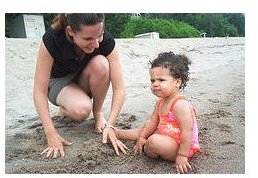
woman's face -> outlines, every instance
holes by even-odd
[[[92,53],[95,49],[99,48],[99,43],[103,40],[104,26],[103,22],[101,22],[94,25],[81,25],[80,27],[80,31],[73,31],[71,27],[69,26],[67,27],[68,33],[72,38],[74,43],[86,53]]]

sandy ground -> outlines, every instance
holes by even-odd
[[[199,138],[202,152],[195,155],[190,162],[194,168],[190,174],[245,174],[245,38],[199,38],[195,39],[146,40],[141,39],[123,40],[116,40],[120,51],[120,55],[126,87],[126,97],[125,102],[116,125],[121,128],[134,128],[141,125],[148,117],[152,111],[156,98],[151,94],[149,86],[148,61],[153,59],[160,51],[171,51],[188,55],[192,60],[190,80],[184,92],[198,110]],[[32,101],[33,76],[39,40],[19,39],[9,39],[5,38],[6,68],[5,97],[5,170],[6,174],[21,173],[71,173],[75,174],[82,173],[148,173],[176,173],[174,164],[161,160],[154,160],[143,155],[133,155],[132,148],[134,143],[130,141],[123,141],[130,149],[127,155],[116,156],[110,144],[101,144],[101,135],[93,132],[94,121],[90,119],[82,122],[75,122],[67,118],[62,118],[57,115],[57,109],[52,104],[50,108],[55,125],[60,134],[75,143],[71,146],[65,147],[66,157],[51,160],[40,156],[40,152],[46,148],[46,140]],[[109,91],[103,111],[107,117],[110,106],[111,96]]]

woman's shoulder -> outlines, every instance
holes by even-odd
[[[66,41],[67,41],[65,35],[65,34],[63,30],[59,30],[51,28],[49,28],[45,33],[42,38],[43,42],[46,47],[48,51],[54,59],[58,59],[62,57],[60,56],[63,56],[63,53],[67,51],[69,47],[69,46]]]
[[[63,43],[63,42],[65,39],[65,34],[63,30],[53,29],[51,26],[45,33],[42,38],[43,38],[43,42],[46,44],[51,43]]]
[[[104,30],[104,39],[107,39],[111,40],[109,39],[114,40],[114,38],[112,34],[106,30]]]
[[[103,37],[103,41],[100,44],[100,45],[99,49],[101,50],[101,54],[104,54],[102,55],[107,56],[112,52],[115,47],[115,40],[113,36],[109,32],[105,30],[104,33]]]

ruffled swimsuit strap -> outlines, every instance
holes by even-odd
[[[188,99],[184,96],[178,96],[172,103],[169,109],[169,111],[171,111],[172,113],[173,108],[174,108],[177,101],[180,100],[186,100]]]
[[[158,102],[157,107],[157,109],[159,116],[163,116],[162,115],[160,111],[160,107],[164,99],[160,99]]]

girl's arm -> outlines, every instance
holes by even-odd
[[[157,108],[158,102],[157,102],[153,111],[152,115],[150,117],[145,123],[139,135],[139,137],[147,139],[145,138],[147,138],[155,131],[159,123],[158,109]]]
[[[173,111],[175,115],[179,122],[181,130],[181,139],[177,154],[177,156],[175,160],[176,165],[177,173],[184,173],[188,172],[188,169],[192,170],[191,166],[188,162],[188,155],[191,148],[192,138],[193,122],[191,117],[191,112],[188,101],[184,100],[179,100],[176,105]]]
[[[178,151],[178,155],[184,156],[188,157],[188,154],[191,148],[192,138],[193,122],[191,116],[192,118],[191,112],[188,101],[184,100],[179,100],[175,106],[173,112],[175,116],[178,120],[180,125],[181,133],[181,139]]]
[[[145,123],[143,127],[140,131],[139,135],[138,135],[136,143],[133,149],[136,154],[138,153],[141,154],[144,146],[146,142],[146,140],[156,129],[158,125],[159,121],[157,105],[156,103],[156,106],[154,110],[153,111],[152,115],[150,117]]]

